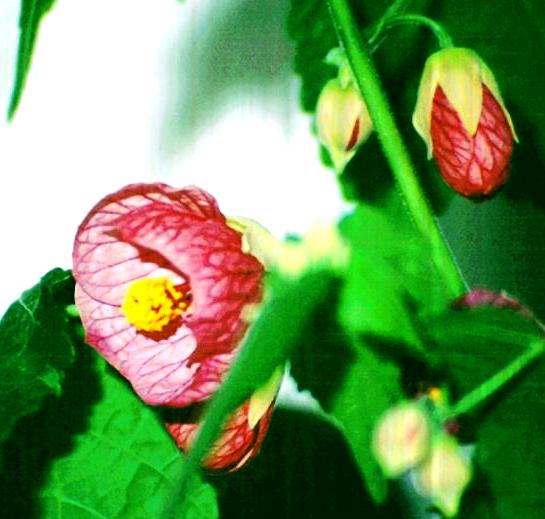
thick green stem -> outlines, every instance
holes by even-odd
[[[346,0],[328,0],[333,21],[340,41],[344,48],[355,78],[366,103],[385,154],[417,228],[429,243],[434,264],[443,276],[452,297],[457,297],[465,291],[466,285],[439,228],[436,220],[421,188],[414,168],[393,117],[368,49],[364,47],[360,39],[358,30]]]
[[[380,37],[387,31],[394,27],[402,25],[418,25],[425,26],[432,30],[438,41],[440,47],[445,48],[453,46],[453,41],[451,37],[441,24],[432,19],[422,15],[412,14],[404,14],[406,15],[391,16],[382,21],[368,41],[369,45],[375,48]]]
[[[527,351],[513,361],[477,388],[466,395],[447,411],[445,418],[454,418],[470,411],[501,389],[535,360],[545,352],[545,343],[540,340],[531,344]]]

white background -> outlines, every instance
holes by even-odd
[[[30,74],[19,109],[12,123],[0,123],[1,230],[0,315],[22,291],[36,283],[43,273],[56,266],[70,268],[73,237],[79,223],[97,200],[128,183],[162,181],[178,187],[193,183],[208,190],[217,198],[224,213],[254,218],[278,236],[304,232],[316,218],[336,220],[343,207],[333,173],[319,165],[317,144],[310,131],[311,119],[298,110],[298,80],[291,72],[292,51],[283,24],[288,2],[257,2],[264,8],[271,8],[270,24],[253,29],[252,16],[253,2],[230,1],[120,0],[58,0],[41,24]],[[13,80],[18,34],[19,0],[2,0],[0,7],[0,108],[4,121]]]

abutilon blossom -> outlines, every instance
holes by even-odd
[[[76,280],[76,301],[86,333],[86,341],[131,382],[138,395],[148,404],[181,407],[207,399],[217,388],[231,364],[248,324],[243,318],[244,307],[261,302],[264,267],[254,256],[243,251],[241,234],[228,226],[215,201],[209,194],[196,187],[178,189],[162,184],[134,184],[106,197],[93,208],[78,229],[73,254],[73,273]]]
[[[341,173],[346,165],[354,155],[360,145],[366,141],[373,129],[372,122],[366,105],[353,79],[348,65],[342,67],[338,77],[327,82],[320,94],[316,109],[316,124],[319,141],[328,151],[337,172]]]
[[[444,180],[457,192],[468,197],[490,195],[505,182],[509,173],[509,163],[513,147],[513,140],[517,139],[510,116],[506,109],[493,74],[484,62],[472,50],[452,47],[437,52],[428,58],[420,84],[416,108],[413,117],[413,124],[428,146],[428,157],[433,156]]]

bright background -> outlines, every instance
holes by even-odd
[[[264,2],[272,17],[259,16],[259,2],[196,0],[177,1],[98,0],[58,0],[41,25],[30,73],[18,112],[11,124],[0,123],[0,171],[3,178],[0,217],[3,252],[0,273],[0,315],[23,290],[35,284],[44,273],[55,266],[70,268],[73,238],[78,225],[97,200],[128,183],[162,181],[178,187],[194,183],[213,193],[225,214],[252,217],[280,237],[288,233],[303,233],[316,218],[335,220],[344,208],[334,176],[319,163],[317,144],[311,133],[311,119],[298,110],[298,80],[292,73],[292,49],[283,25],[289,3],[285,0]],[[0,108],[4,120],[13,81],[18,35],[19,0],[2,0],[0,7]]]

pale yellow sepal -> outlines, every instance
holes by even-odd
[[[369,113],[358,89],[354,82],[350,80],[350,70],[344,67],[339,70],[339,77],[331,80],[325,85],[319,97],[316,109],[316,124],[319,141],[328,151],[333,162],[336,172],[340,174],[348,162],[354,155],[358,146],[366,140],[372,131],[373,127]],[[352,142],[352,135],[356,128],[357,138]]]
[[[477,130],[482,110],[482,84],[486,85],[502,108],[505,114],[514,138],[518,141],[511,118],[505,107],[499,88],[492,72],[480,57],[473,50],[462,48],[450,47],[441,50],[431,55],[426,62],[418,92],[416,105],[412,121],[415,128],[426,143],[428,152],[428,158],[431,158],[433,150],[430,130],[433,98],[435,94],[437,86],[441,86],[449,102],[456,111],[464,127],[470,135],[474,136]]]
[[[251,396],[250,401],[248,415],[248,423],[250,428],[253,429],[264,415],[275,398],[281,384],[284,372],[284,366],[276,368],[269,380]]]
[[[341,270],[346,266],[349,255],[348,247],[342,238],[336,226],[322,221],[316,221],[300,241],[284,241],[278,240],[263,227],[255,221],[240,217],[230,217],[226,220],[228,225],[242,234],[242,247],[244,252],[249,252],[260,260],[267,268],[276,270],[287,276],[297,276],[306,269],[320,264],[334,270]]]
[[[447,435],[442,435],[434,440],[429,457],[418,469],[416,473],[416,487],[424,495],[430,498],[446,517],[453,517],[457,515],[464,490],[470,481],[472,474],[471,464],[456,441]]]

